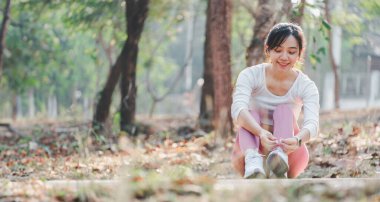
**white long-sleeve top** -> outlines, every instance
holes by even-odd
[[[236,121],[238,116],[242,109],[255,110],[260,114],[261,123],[273,125],[273,110],[280,104],[291,104],[294,115],[297,121],[302,108],[303,106],[304,118],[302,128],[309,130],[311,137],[316,137],[318,133],[319,123],[319,94],[318,89],[313,81],[309,79],[309,77],[300,71],[298,71],[298,75],[292,86],[285,95],[281,96],[276,95],[270,92],[267,88],[265,74],[265,70],[267,65],[265,63],[246,68],[240,73],[237,79],[233,96],[233,102],[231,108],[231,112],[232,118]]]

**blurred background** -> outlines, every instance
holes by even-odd
[[[205,53],[207,21],[213,17],[207,11],[209,1],[203,0],[160,0],[142,1],[102,0],[0,0],[1,43],[0,118],[3,122],[72,119],[80,121],[109,120],[113,123],[122,122],[124,112],[133,121],[134,117],[165,116],[179,116],[198,117],[201,109],[202,87],[207,84],[204,74],[206,59],[209,55]],[[332,1],[306,0],[234,0],[226,8],[231,19],[230,28],[229,64],[231,79],[229,83],[233,85],[238,73],[244,68],[264,61],[263,55],[250,53],[261,52],[263,40],[271,27],[278,22],[296,22],[304,29],[307,45],[303,63],[299,67],[315,81],[320,91],[322,111],[337,109],[357,109],[380,106],[380,12],[380,3],[376,0],[336,0]],[[123,111],[123,101],[127,109]]]

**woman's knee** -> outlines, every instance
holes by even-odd
[[[303,172],[306,168],[308,164],[309,160],[309,153],[305,145],[303,145],[303,146],[289,155],[289,168],[288,177],[291,178],[295,178]]]

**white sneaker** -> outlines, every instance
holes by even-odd
[[[287,173],[289,169],[288,160],[288,156],[279,146],[272,151],[270,152],[266,161],[268,167],[270,171],[269,174],[269,178],[274,178],[272,177],[281,178],[287,178]]]
[[[248,179],[251,178],[266,178],[265,171],[263,167],[263,159],[262,155],[258,153],[259,152],[253,149],[247,149],[245,153],[245,173],[244,178]]]

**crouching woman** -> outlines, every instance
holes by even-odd
[[[305,43],[302,29],[297,25],[290,23],[279,23],[272,28],[267,36],[264,49],[268,62],[245,68],[239,75],[236,81],[231,109],[232,117],[238,126],[238,130],[232,156],[232,162],[235,169],[245,178],[295,178],[308,166],[309,154],[305,144],[313,137],[317,136],[319,125],[319,93],[315,83],[301,71],[293,67],[301,59],[305,48]],[[297,124],[298,117],[303,109],[303,123],[300,129]]]

